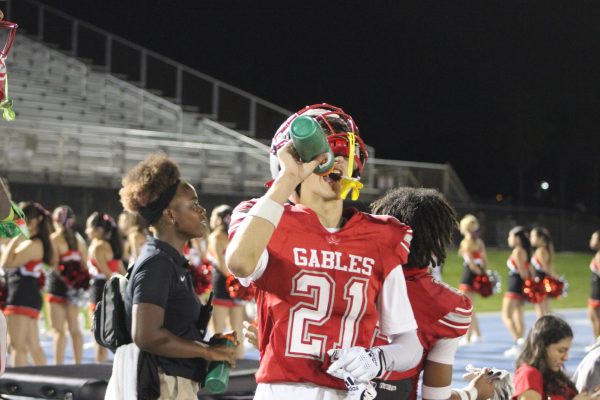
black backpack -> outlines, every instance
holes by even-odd
[[[132,343],[132,339],[127,327],[127,323],[124,300],[127,283],[130,276],[131,268],[125,276],[119,275],[114,275],[110,277],[103,288],[102,299],[97,304],[93,316],[92,325],[92,329],[96,342],[100,345],[109,349],[114,353],[118,347],[127,344]]]

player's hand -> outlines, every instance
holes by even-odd
[[[475,368],[471,365],[468,365],[466,369],[470,373],[463,375],[463,378],[471,382],[470,386],[474,386],[478,391],[477,400],[485,400],[493,397],[496,400],[510,400],[514,391],[514,387],[512,383],[512,377],[508,371],[494,368]]]
[[[322,154],[310,162],[304,163],[300,160],[294,149],[291,140],[278,151],[277,155],[281,169],[281,173],[280,176],[295,180],[296,185],[304,181],[307,177],[311,175],[316,168],[322,161],[326,159],[326,154]]]
[[[252,345],[256,348],[258,348],[258,329],[256,325],[247,321],[243,321],[244,328],[243,330],[243,334],[244,336],[249,342]]]
[[[346,349],[329,349],[328,354],[333,361],[327,371],[331,375],[344,380],[344,372],[348,373],[352,379],[361,382],[368,382],[374,378],[380,376],[385,370],[385,361],[382,350],[378,348],[364,349],[366,348],[357,346]]]
[[[348,393],[347,400],[372,400],[376,398],[377,394],[376,389],[371,382],[358,382],[353,380],[347,372],[343,373],[345,374],[344,382],[347,388]]]

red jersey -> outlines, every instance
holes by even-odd
[[[578,394],[574,390],[568,387],[565,387],[562,394],[546,395],[544,389],[543,374],[536,368],[527,364],[523,364],[517,368],[513,377],[514,389],[512,399],[516,399],[521,395],[528,390],[532,390],[538,393],[542,399],[555,400],[569,400]]]
[[[305,205],[288,205],[263,255],[263,260],[250,278],[239,279],[244,284],[255,283],[257,290],[260,365],[256,377],[257,383],[309,382],[318,385],[338,389],[346,389],[343,381],[326,374],[330,362],[326,354],[328,349],[356,346],[370,347],[377,323],[380,318],[383,331],[391,335],[417,329],[408,298],[401,265],[407,261],[412,231],[393,217],[368,215],[355,209],[345,209],[344,216],[347,222],[336,233],[322,226],[316,214]],[[255,201],[241,203],[234,211],[230,228],[231,238]]]
[[[429,353],[439,339],[453,339],[465,335],[471,323],[472,304],[468,297],[446,284],[437,280],[428,272],[428,268],[411,268],[404,271],[409,298],[411,302],[418,327],[417,333],[424,350],[421,362],[415,368],[401,372],[392,372],[384,376],[384,380],[400,380],[408,378],[413,379],[413,390],[410,395],[409,399],[416,399],[418,378]],[[385,336],[378,336],[375,341],[375,345],[384,345],[389,343]]]

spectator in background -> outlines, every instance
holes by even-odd
[[[51,266],[57,265],[58,257],[50,238],[52,228],[50,213],[38,203],[29,202],[23,204],[22,208],[27,220],[27,225],[30,235],[30,240],[21,235],[13,238],[8,244],[0,259],[0,266],[7,271],[6,275],[8,291],[8,295],[4,312],[7,317],[9,341],[12,352],[12,364],[16,367],[28,365],[28,353],[31,353],[34,365],[46,365],[46,358],[40,344],[38,320],[42,304],[41,288],[44,281],[44,264]]]
[[[550,276],[554,276],[553,260],[554,254],[554,247],[550,233],[545,227],[536,227],[531,230],[530,236],[531,245],[536,248],[531,258],[531,265],[533,266],[535,273],[535,277],[541,281],[548,275]],[[534,306],[538,318],[543,315],[547,315],[551,313],[550,304],[550,298],[546,295],[539,303],[535,303]]]
[[[573,339],[573,333],[569,325],[562,319],[552,315],[547,315],[539,318],[529,332],[524,348],[516,363],[516,371],[513,378],[515,390],[513,398],[517,400],[538,400],[542,399],[559,400],[585,400],[596,398],[584,392],[579,394],[576,387],[563,371]]]
[[[63,364],[66,345],[66,334],[65,329],[67,326],[71,339],[75,364],[80,364],[82,360],[83,346],[83,337],[79,323],[79,300],[77,296],[81,292],[65,281],[65,273],[86,270],[87,250],[86,242],[74,228],[75,224],[75,214],[69,206],[63,205],[54,209],[52,216],[55,230],[50,237],[59,256],[59,265],[47,274],[47,296],[51,325],[54,337],[54,360],[56,365]]]
[[[123,240],[123,245],[124,261],[126,258],[126,266],[132,266],[139,255],[142,247],[145,244],[147,235],[149,234],[146,223],[140,215],[131,213],[125,211],[120,214],[118,221],[119,232]]]
[[[479,236],[480,230],[479,222],[475,216],[468,214],[461,219],[459,227],[463,238],[459,247],[459,254],[463,259],[463,273],[459,288],[472,302],[474,294],[473,282],[477,275],[485,274],[488,263],[484,242]],[[479,341],[481,338],[481,333],[477,318],[473,310],[471,324],[462,344],[466,344]]]
[[[596,252],[590,264],[590,268],[592,272],[591,279],[591,288],[588,303],[588,311],[595,340],[600,340],[600,230],[596,230],[592,235],[590,239],[590,248]],[[587,352],[589,349],[585,348]]]
[[[513,249],[507,263],[509,270],[507,289],[503,299],[502,308],[502,316],[503,322],[514,340],[514,345],[503,353],[508,357],[516,357],[520,352],[525,342],[524,337],[525,330],[524,313],[524,303],[526,299],[523,293],[525,279],[532,278],[532,272],[529,264],[529,260],[531,256],[531,247],[527,232],[523,226],[518,226],[510,230],[508,237],[508,246]]]
[[[157,380],[159,387],[160,399],[197,399],[198,383],[203,381],[208,361],[224,361],[235,364],[234,348],[223,346],[209,346],[203,343],[201,314],[202,306],[193,289],[188,263],[183,254],[183,247],[190,239],[204,235],[206,231],[206,210],[201,206],[194,187],[181,179],[178,166],[164,155],[154,154],[138,164],[123,178],[120,194],[122,204],[127,211],[140,214],[152,229],[154,236],[149,238],[132,268],[124,300],[128,323],[133,341],[143,352],[151,355],[158,370]]]
[[[86,222],[86,234],[90,240],[88,255],[88,268],[92,277],[90,299],[90,311],[92,315],[96,305],[101,299],[104,286],[108,278],[114,274],[124,274],[125,272],[121,258],[123,254],[123,245],[115,221],[107,214],[101,214],[95,210],[88,218]],[[107,349],[95,343],[95,358],[96,362],[106,362],[108,357]]]
[[[212,321],[215,332],[221,332],[225,330],[226,326],[237,332],[241,332],[243,328],[244,314],[244,308],[243,304],[240,300],[234,299],[229,294],[226,283],[228,277],[231,275],[225,263],[225,252],[229,242],[227,234],[232,213],[232,208],[228,205],[219,205],[212,210],[210,221],[211,234],[208,237],[207,255],[213,266],[212,284],[214,296],[213,303],[213,316]],[[236,350],[236,357],[241,360],[244,355],[244,347],[242,341]]]

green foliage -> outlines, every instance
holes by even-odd
[[[569,286],[567,297],[556,300],[551,300],[551,309],[566,308],[586,308],[589,294],[591,273],[589,265],[594,253],[582,253],[564,252],[556,254],[554,262],[557,276],[566,276]],[[503,294],[506,289],[508,270],[506,262],[510,253],[508,249],[504,250],[487,249],[490,269],[497,271],[502,281],[502,293],[498,293],[485,299],[475,295],[475,311],[500,311],[501,307]],[[444,267],[443,276],[444,282],[458,288],[463,271],[462,258],[458,256],[456,250],[451,249]],[[533,305],[528,304],[525,309],[533,309]]]

